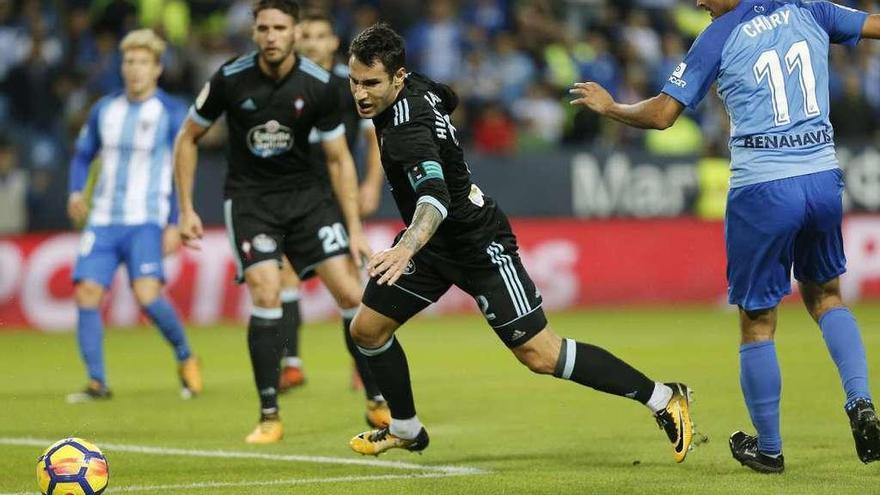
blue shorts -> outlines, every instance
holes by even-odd
[[[74,283],[84,280],[90,280],[109,288],[116,270],[120,263],[126,263],[130,281],[147,277],[156,278],[164,282],[164,274],[162,262],[162,228],[155,224],[132,225],[89,227],[81,235],[79,253],[72,278]]]
[[[802,282],[824,283],[838,277],[847,270],[841,231],[842,215],[843,172],[838,169],[733,188],[729,191],[725,224],[726,249],[727,253],[728,301],[749,311],[776,307],[783,297],[791,293],[791,271],[793,266],[795,278]]]

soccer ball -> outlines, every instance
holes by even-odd
[[[94,444],[78,438],[68,438],[59,441],[47,448],[38,460],[36,469],[38,486],[43,495],[100,495],[107,488],[109,477],[108,464],[103,454]]]

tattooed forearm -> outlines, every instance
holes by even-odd
[[[420,203],[417,206],[411,223],[400,240],[399,244],[409,249],[414,253],[424,246],[438,229],[444,218],[442,213],[434,206],[428,203]]]

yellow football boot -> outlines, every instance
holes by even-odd
[[[283,436],[283,426],[279,416],[275,416],[270,418],[263,418],[252,432],[245,438],[245,442],[251,444],[267,444],[279,442]]]
[[[378,429],[389,426],[391,421],[391,415],[390,410],[386,401],[381,401],[367,400],[366,412],[365,415],[366,421],[370,427]]]
[[[392,448],[399,448],[415,452],[419,452],[427,448],[429,441],[429,437],[425,428],[421,428],[417,436],[413,439],[404,439],[391,434],[388,427],[380,429],[364,432],[351,439],[350,444],[352,450],[363,455],[371,455],[376,456]]]
[[[182,398],[187,399],[202,393],[203,389],[203,385],[200,360],[194,355],[192,355],[179,364],[178,371],[182,386],[181,394]]]
[[[691,449],[695,438],[695,432],[689,409],[692,398],[692,390],[684,384],[678,383],[666,383],[673,391],[672,397],[664,410],[660,411],[654,415],[658,425],[667,435],[672,445],[674,458],[677,463],[683,462],[687,454]],[[698,441],[695,445],[708,441],[707,437],[697,434]]]

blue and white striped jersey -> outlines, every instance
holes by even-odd
[[[742,0],[734,9],[719,17],[697,38],[683,61],[672,73],[662,91],[690,108],[696,107],[716,79],[718,92],[726,107],[731,121],[731,188],[838,168],[829,116],[830,110],[828,81],[829,43],[852,45],[858,43],[867,14],[826,1],[792,0]]]
[[[175,137],[187,113],[187,105],[158,89],[155,94],[146,100],[137,102],[130,101],[124,92],[109,95],[98,101],[92,109],[88,121],[82,129],[76,144],[76,152],[71,163],[70,192],[81,191],[85,184],[91,162],[100,153],[101,170],[95,186],[88,222],[89,226],[156,224],[163,227],[169,222],[176,223],[177,209],[173,186],[173,147]]]

